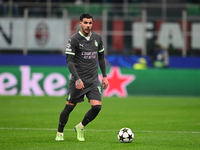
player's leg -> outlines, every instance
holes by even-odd
[[[90,122],[95,119],[101,109],[101,101],[95,100],[90,100],[91,105],[91,109],[86,113],[82,121],[76,126],[75,125],[75,130],[77,133],[77,138],[79,141],[83,141],[85,140],[84,137],[84,130],[83,130],[86,125]]]
[[[80,141],[84,141],[84,130],[83,130],[86,125],[90,122],[95,119],[99,112],[100,112],[102,103],[101,100],[101,92],[100,92],[98,87],[95,88],[87,93],[86,94],[87,98],[88,98],[91,105],[91,109],[86,113],[82,121],[75,127],[75,131],[77,132],[77,139]]]
[[[100,102],[102,101],[94,100],[90,100],[91,108],[85,115],[82,121],[82,125],[85,126],[90,122],[95,119],[99,112],[100,112],[102,103]]]
[[[66,124],[68,120],[70,114],[75,107],[76,105],[76,103],[72,103],[68,101],[67,102],[64,108],[60,114],[58,129],[57,133],[56,138],[55,140],[60,141],[64,140],[64,138],[63,131]]]
[[[84,94],[82,90],[77,90],[75,87],[75,82],[74,82],[70,80],[69,85],[68,91],[67,102],[65,107],[61,113],[60,116],[59,121],[58,130],[56,138],[57,141],[57,139],[60,140],[64,140],[63,137],[63,131],[66,124],[68,120],[70,114],[76,105],[78,103],[84,101]]]

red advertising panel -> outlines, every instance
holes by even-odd
[[[124,34],[123,36],[124,28],[124,21],[120,20],[116,20],[112,22],[112,28],[114,33],[112,37],[112,45],[114,46],[112,46],[114,50],[119,51],[123,50],[124,46]]]

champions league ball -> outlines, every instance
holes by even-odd
[[[128,143],[132,142],[132,141],[134,138],[134,134],[130,128],[125,127],[125,128],[120,129],[117,136],[119,141],[122,143]]]

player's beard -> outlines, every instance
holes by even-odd
[[[82,28],[82,30],[86,37],[87,36],[90,34],[91,30],[90,28],[84,28],[86,29]]]

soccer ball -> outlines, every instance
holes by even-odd
[[[132,142],[132,141],[134,138],[134,134],[130,128],[125,127],[125,128],[120,129],[117,136],[119,141],[123,143],[128,143]]]

